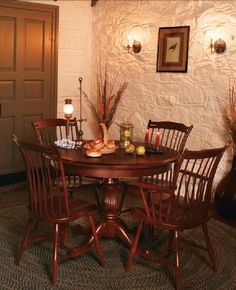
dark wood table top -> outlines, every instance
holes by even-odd
[[[178,153],[174,150],[165,148],[161,148],[162,154],[147,153],[143,156],[139,156],[135,154],[129,154],[125,153],[124,149],[118,148],[114,153],[110,154],[105,154],[100,157],[88,157],[85,153],[85,149],[82,148],[78,149],[59,149],[66,168],[66,172],[85,176],[107,178],[138,177],[146,175],[151,175],[156,173],[165,171],[169,164],[173,162],[178,159]],[[135,143],[134,146],[140,145],[140,143]]]

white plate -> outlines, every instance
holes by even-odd
[[[103,154],[99,151],[86,150],[85,152],[86,156],[93,157],[99,157]]]

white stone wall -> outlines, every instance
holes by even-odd
[[[186,147],[193,149],[199,149],[220,146],[224,144],[228,138],[221,112],[227,100],[228,87],[229,79],[236,80],[236,29],[236,8],[235,1],[155,1],[139,0],[125,1],[99,0],[93,10],[93,42],[92,46],[93,64],[93,72],[92,92],[96,91],[96,71],[98,59],[101,64],[108,62],[109,72],[119,71],[120,83],[123,79],[128,81],[128,87],[120,104],[113,124],[110,129],[110,134],[119,139],[119,127],[115,124],[130,120],[135,126],[134,136],[136,140],[143,140],[146,125],[149,119],[158,120],[172,120],[194,126]],[[157,73],[156,68],[158,33],[159,27],[183,26],[190,25],[188,68],[187,73]],[[124,47],[128,44],[127,32],[134,27],[141,29],[142,49],[139,54],[129,54]],[[217,35],[227,42],[227,51],[220,55],[210,53],[209,46],[211,38],[216,41]],[[229,150],[222,160],[216,177],[216,181],[229,169],[233,150]]]
[[[64,117],[63,108],[65,98],[71,98],[75,108],[74,117],[75,115],[78,119],[80,115],[79,103],[80,99],[79,84],[78,78],[83,77],[82,86],[83,90],[90,94],[91,82],[91,42],[92,20],[92,13],[91,2],[90,0],[82,1],[76,1],[70,0],[60,1],[31,0],[30,2],[54,5],[59,6],[59,28],[58,61],[58,96],[57,113],[58,117]],[[92,117],[89,109],[85,106],[83,106],[83,113],[82,117],[86,117],[88,121],[83,123],[83,131],[86,132],[85,138],[91,138],[91,129],[90,131]]]

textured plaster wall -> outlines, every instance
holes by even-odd
[[[229,79],[236,80],[236,8],[235,1],[150,1],[140,0],[126,1],[99,0],[93,10],[93,71],[92,92],[96,92],[96,70],[98,61],[102,67],[107,61],[109,73],[119,72],[118,83],[124,80],[128,81],[128,87],[118,108],[114,122],[109,131],[114,137],[119,138],[119,127],[115,124],[130,120],[135,126],[134,135],[135,140],[143,140],[146,125],[149,119],[158,120],[168,120],[182,122],[188,125],[192,124],[194,127],[187,144],[187,148],[199,149],[224,145],[228,138],[225,128],[220,107],[224,109],[227,97]],[[190,25],[190,32],[188,66],[188,73],[157,73],[156,68],[158,33],[158,27],[181,26]],[[126,53],[125,47],[128,43],[127,36],[129,29],[141,30],[140,37],[142,41],[142,50],[138,55]],[[217,35],[227,42],[227,51],[221,55],[211,54],[209,49],[210,39],[216,40]],[[229,169],[233,150],[229,150],[222,160],[216,177],[216,181]]]
[[[47,4],[59,6],[59,32],[58,55],[58,94],[57,113],[58,117],[64,117],[63,108],[65,98],[71,98],[75,108],[74,116],[79,117],[80,112],[79,109],[79,102],[80,98],[78,77],[83,77],[82,88],[83,90],[90,94],[91,82],[91,46],[92,16],[91,1],[88,0],[84,1],[72,1],[68,0],[62,1],[60,0],[56,2],[52,0],[50,1],[43,1],[37,1],[37,3]],[[89,138],[91,134],[89,134],[91,125],[90,120],[92,119],[90,110],[85,106],[83,106],[83,118],[85,115],[88,120],[86,123],[83,123],[83,130],[89,133],[84,137]]]

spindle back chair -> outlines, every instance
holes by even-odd
[[[137,182],[143,202],[143,207],[132,208],[131,215],[140,220],[133,243],[131,247],[126,267],[127,270],[131,265],[133,258],[138,249],[139,240],[144,224],[150,225],[161,230],[166,230],[170,232],[168,251],[169,252],[174,239],[175,259],[174,263],[165,263],[169,266],[174,266],[176,273],[176,289],[180,289],[180,266],[179,245],[181,241],[197,246],[208,251],[209,256],[212,263],[212,267],[215,272],[216,266],[213,249],[208,232],[207,223],[209,219],[209,210],[212,194],[212,187],[213,181],[218,165],[223,154],[230,144],[228,142],[225,146],[218,148],[195,151],[185,150],[175,165],[173,181],[172,185],[166,187],[162,185],[154,183]],[[179,233],[187,229],[192,229],[197,227],[201,227],[203,231],[207,247],[196,245],[194,241],[187,241],[180,238]],[[150,256],[154,260],[158,261],[158,257],[154,254]]]

